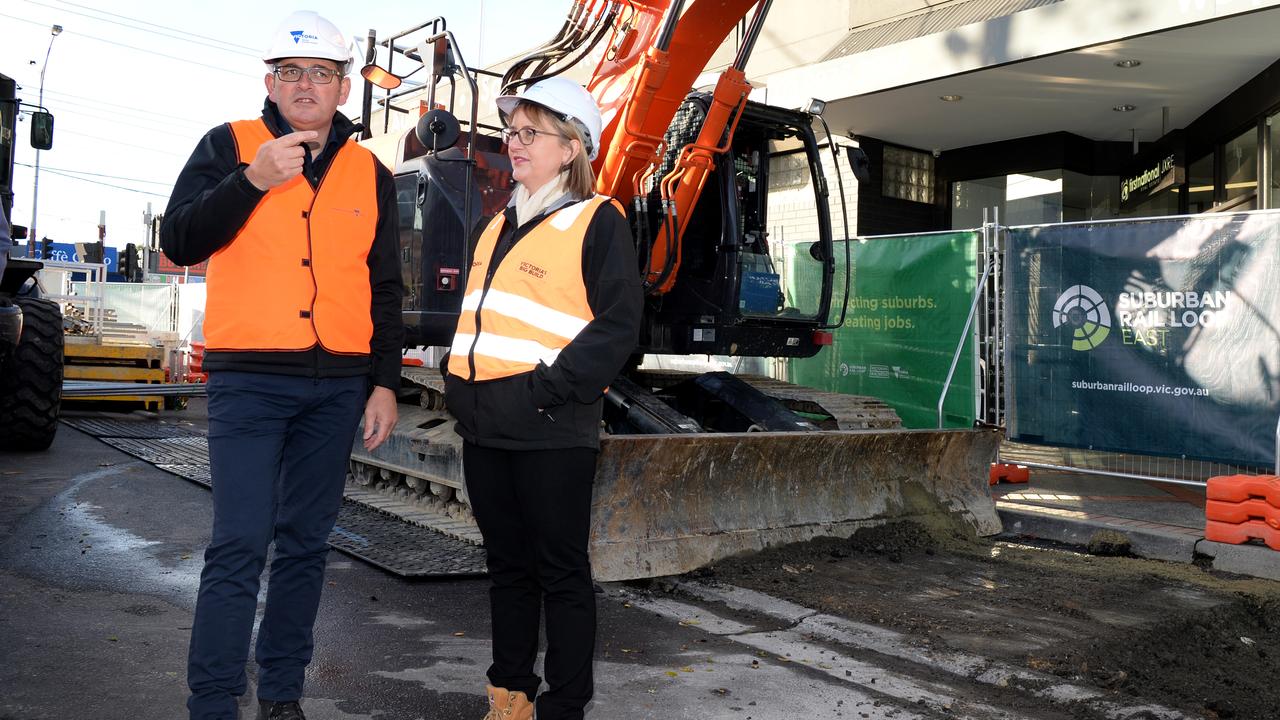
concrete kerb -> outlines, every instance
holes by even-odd
[[[1196,542],[1195,551],[1212,559],[1212,567],[1217,570],[1272,580],[1280,581],[1280,552],[1269,548],[1251,544],[1235,545],[1203,540]]]
[[[1112,523],[1100,518],[1076,517],[1082,513],[1002,501],[996,505],[1004,527],[1004,534],[1044,539],[1076,546],[1088,546],[1095,533],[1105,530],[1121,533],[1130,540],[1132,553],[1140,557],[1177,562],[1192,562],[1198,555],[1210,558],[1213,570],[1280,581],[1280,552],[1257,544],[1232,545],[1204,540],[1202,536],[1176,526],[1152,526],[1157,524],[1145,522],[1145,527]]]
[[[1102,520],[1073,517],[1080,513],[1069,513],[1056,509],[999,501],[996,506],[1004,526],[1004,533],[1055,541],[1072,545],[1087,546],[1095,533],[1105,530],[1121,533],[1130,540],[1132,553],[1140,557],[1169,561],[1189,563],[1193,561],[1199,537],[1181,532],[1179,528],[1141,527],[1108,523]]]

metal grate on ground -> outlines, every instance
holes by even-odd
[[[130,421],[85,417],[63,417],[62,423],[97,438],[168,438],[202,436],[199,430],[192,427],[154,421]]]
[[[209,465],[207,438],[200,436],[183,437],[140,438],[120,437],[100,437],[99,440],[128,454],[154,465]]]
[[[208,488],[212,487],[211,471],[209,465],[205,464],[156,464],[158,468]]]
[[[344,497],[336,524],[328,540],[331,547],[395,574],[408,577],[476,576],[486,572],[483,548],[434,529],[410,522]],[[92,418],[63,418],[65,424],[95,437],[104,443],[168,472],[208,488],[212,487],[207,438],[194,429],[151,421],[128,421]]]

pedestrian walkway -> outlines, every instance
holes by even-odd
[[[1280,580],[1280,553],[1260,544],[1228,545],[1204,540],[1204,488],[1096,474],[1074,473],[1032,468],[1028,484],[1001,484],[991,487],[1007,535],[1023,536],[1084,546],[1109,540],[1097,533],[1107,530],[1122,533],[1129,541],[1131,553],[1143,557],[1180,562],[1206,561],[1216,570]]]

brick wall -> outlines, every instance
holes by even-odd
[[[770,161],[768,219],[771,245],[775,256],[780,255],[780,243],[813,242],[818,240],[819,230],[815,208],[815,197],[806,157],[802,152],[773,157]],[[838,240],[844,236],[844,230],[839,199],[840,186],[837,180],[830,152],[824,148],[821,154],[823,171],[828,185],[828,204],[832,227],[833,239]],[[858,187],[845,153],[838,145],[840,177],[843,183],[851,236],[856,234]]]

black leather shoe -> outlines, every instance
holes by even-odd
[[[258,720],[306,720],[305,716],[299,703],[295,701],[284,702],[270,701],[259,701],[259,711]]]

